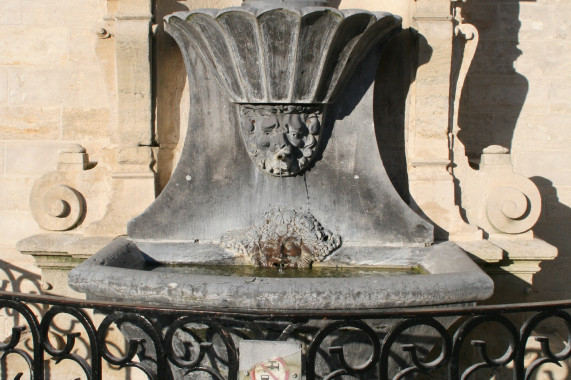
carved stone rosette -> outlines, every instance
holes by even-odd
[[[309,268],[314,261],[323,261],[330,253],[341,245],[341,237],[324,228],[309,212],[302,213],[283,207],[276,207],[266,213],[255,224],[246,230],[232,231],[226,234],[221,241],[221,246],[248,257],[253,264],[260,267],[297,268]]]
[[[274,176],[289,176],[297,174],[305,170],[312,161],[318,149],[322,131],[322,106],[276,105],[240,105],[240,129],[249,155],[260,170]]]

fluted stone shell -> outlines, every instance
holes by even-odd
[[[166,29],[175,39],[181,48],[184,56],[188,57],[189,49],[196,50],[234,103],[268,103],[309,104],[333,102],[361,59],[365,57],[371,47],[390,32],[400,29],[401,19],[389,13],[357,10],[339,10],[327,7],[307,7],[299,9],[286,7],[265,9],[246,7],[220,9],[207,9],[175,13],[165,18]]]

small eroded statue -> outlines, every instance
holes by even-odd
[[[294,210],[278,206],[267,212],[252,226],[244,230],[230,232],[223,236],[221,243],[222,247],[232,250],[249,258],[253,265],[260,267],[291,268],[309,268],[313,262],[324,260],[330,253],[341,245],[341,237],[326,229],[309,213],[299,213]]]
[[[240,113],[241,121],[241,131],[248,153],[257,166],[265,173],[275,176],[290,176],[300,173],[309,166],[317,151],[322,130],[321,125],[322,114],[319,106],[279,105],[241,105]]]

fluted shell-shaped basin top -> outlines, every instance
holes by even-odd
[[[375,44],[390,33],[400,30],[401,18],[385,12],[371,12],[360,10],[339,10],[328,7],[306,7],[299,9],[294,7],[258,8],[245,6],[220,10],[207,9],[175,13],[165,18],[167,32],[177,41],[188,63],[191,49],[198,53],[214,76],[226,90],[232,102],[253,104],[257,103],[320,104],[333,102],[357,66]]]

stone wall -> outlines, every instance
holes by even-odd
[[[28,200],[33,183],[39,176],[56,169],[58,150],[68,143],[81,143],[87,148],[93,161],[97,161],[109,143],[110,108],[103,76],[95,55],[95,48],[98,37],[96,33],[105,13],[105,0],[41,0],[4,0],[0,4],[0,109],[0,261],[6,271],[14,266],[35,272],[32,259],[16,251],[15,246],[18,240],[43,231],[31,216]]]
[[[42,175],[56,170],[59,150],[71,143],[85,146],[91,164],[101,171],[100,177],[107,181],[117,170],[117,161],[132,166],[134,162],[149,167],[136,155],[149,153],[139,148],[154,145],[158,192],[165,185],[176,162],[186,129],[187,99],[192,90],[186,85],[183,63],[177,46],[158,23],[155,30],[154,57],[157,100],[154,115],[155,135],[125,144],[119,131],[130,128],[118,127],[116,77],[113,38],[105,39],[100,30],[113,22],[106,19],[123,0],[5,0],[0,3],[0,179],[0,259],[5,268],[20,268],[32,274],[38,272],[32,260],[15,249],[16,241],[43,231],[31,216],[28,198],[34,182]],[[467,0],[462,5],[462,17],[478,29],[480,42],[461,96],[458,137],[465,146],[472,163],[476,166],[483,147],[494,144],[511,148],[515,171],[533,179],[543,196],[543,211],[535,230],[536,235],[559,249],[558,260],[543,264],[543,270],[536,275],[534,296],[541,299],[571,296],[564,286],[565,272],[571,265],[569,229],[571,197],[569,167],[571,151],[567,128],[571,121],[571,102],[568,98],[571,81],[571,33],[569,21],[565,16],[571,9],[569,2],[556,0],[524,1]],[[420,6],[429,17],[431,5],[418,1],[341,0],[339,7],[385,10],[402,15],[404,27],[419,27],[414,17]],[[160,0],[155,3],[155,21],[169,13],[194,8],[240,5],[240,0],[197,1]],[[98,201],[89,204],[89,222],[103,218],[113,186],[109,185]],[[118,149],[122,144],[130,146],[137,152]],[[448,138],[444,134],[439,137],[445,146]],[[434,199],[442,194],[433,187]],[[144,208],[146,201],[140,201],[136,208]],[[86,226],[82,225],[77,231],[83,233]]]

